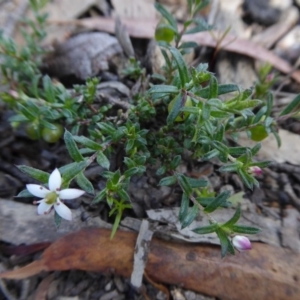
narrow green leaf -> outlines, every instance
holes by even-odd
[[[167,176],[169,177],[162,178],[159,183],[160,186],[169,186],[175,184],[177,180],[176,177],[177,176]]]
[[[86,147],[96,151],[101,150],[103,147],[98,143],[84,136],[73,136],[73,138],[77,143],[81,144]]]
[[[175,86],[171,85],[153,85],[148,91],[148,93],[152,94],[157,93],[170,94],[174,94],[179,93],[179,89]]]
[[[212,202],[208,204],[204,210],[205,211],[203,212],[210,213],[214,211],[218,208],[222,206],[226,201],[230,195],[230,191],[226,191],[224,192],[223,192],[215,198]]]
[[[176,29],[177,29],[177,23],[172,14],[167,11],[160,3],[155,3],[155,7],[160,13],[169,23],[171,25]]]
[[[176,48],[172,47],[169,48],[169,49],[176,63],[178,70],[181,86],[181,87],[185,87],[185,84],[189,82],[190,81],[189,76],[189,74],[187,66],[180,52]]]
[[[127,178],[129,178],[138,173],[139,173],[140,170],[139,167],[134,167],[132,168],[131,168],[127,170],[124,172],[124,176]]]
[[[181,157],[182,156],[178,155],[174,157],[170,164],[170,167],[174,170],[178,167],[181,161]]]
[[[237,222],[240,218],[241,214],[241,209],[240,205],[238,205],[236,210],[232,218],[222,225],[222,227],[229,228],[231,229],[233,225],[237,223]]]
[[[198,44],[195,42],[185,42],[181,44],[179,48],[179,49],[194,48],[198,47]]]
[[[20,198],[31,197],[35,197],[26,189],[24,190],[23,190],[16,196],[14,197],[16,198]]]
[[[94,193],[94,188],[92,184],[86,177],[83,172],[80,172],[76,177],[76,181],[80,188],[86,192],[93,195]]]
[[[183,229],[191,224],[195,219],[198,214],[198,208],[195,204],[188,212],[184,218],[182,219],[181,224],[181,229]]]
[[[107,190],[106,188],[104,189],[97,194],[92,203],[93,204],[99,203],[101,201],[106,197]]]
[[[130,198],[127,192],[123,189],[122,189],[117,192],[120,198],[125,201],[129,202],[130,200]]]
[[[57,230],[59,229],[60,225],[61,225],[62,217],[59,216],[55,210],[54,215],[54,221],[56,229]]]
[[[48,184],[48,182],[50,174],[46,172],[30,167],[24,165],[20,165],[16,167],[22,172],[34,179],[35,179],[44,184]]]
[[[192,230],[194,232],[198,234],[206,234],[215,232],[219,227],[219,224],[217,223],[216,223],[206,226],[196,228]]]
[[[181,206],[180,204],[179,214],[178,218],[181,223],[187,215],[189,206],[189,202],[190,202],[189,198],[184,192],[182,195]]]
[[[49,76],[47,75],[46,74],[43,78],[43,86],[45,93],[47,102],[54,103],[55,101],[55,94],[52,82]]]
[[[232,84],[221,84],[219,85],[218,86],[218,95],[226,94],[232,92],[239,91],[239,89],[238,85]],[[217,98],[215,97],[210,97],[210,87],[208,86],[196,92],[195,94],[200,97],[207,99],[212,98]]]
[[[254,183],[253,179],[255,179],[250,175],[249,174],[249,173],[244,170],[240,169],[238,169],[237,172],[243,181],[246,186],[250,189],[252,190],[253,188],[253,181]]]
[[[258,228],[253,227],[249,226],[235,225],[233,227],[232,225],[230,229],[234,232],[236,233],[247,234],[256,234],[261,230]]]
[[[84,159],[79,150],[74,140],[72,135],[69,131],[65,130],[64,136],[64,140],[66,145],[66,147],[70,156],[75,162],[79,162],[84,160]]]
[[[244,164],[242,164],[239,162],[233,162],[235,163],[230,163],[225,165],[220,168],[219,169],[220,172],[235,172]]]
[[[110,237],[110,239],[114,239],[113,238],[118,228],[119,224],[121,220],[122,215],[122,211],[118,211],[118,212],[115,218],[113,226]]]
[[[107,157],[106,157],[102,151],[99,151],[97,155],[97,158],[96,159],[98,164],[104,168],[107,169],[111,168],[110,167],[110,162]]]
[[[165,174],[166,170],[166,166],[161,166],[158,170],[157,168],[156,174],[160,176],[161,175]]]
[[[186,193],[188,197],[192,194],[193,191],[191,185],[190,186],[188,179],[187,181],[187,177],[181,174],[177,176],[178,182],[179,180],[180,185],[184,192],[185,193]]]
[[[234,248],[233,248],[231,243],[226,233],[220,228],[216,230],[216,232],[220,241],[221,247],[221,255],[223,259],[226,256],[227,252],[231,252],[229,253],[234,254]]]
[[[279,116],[283,116],[288,114],[292,112],[297,108],[299,108],[300,102],[300,94],[298,94],[287,106],[285,109],[283,109]]]
[[[77,163],[71,168],[67,169],[66,169],[62,172],[60,168],[60,170],[63,180],[64,185],[65,184],[69,184],[70,181],[74,178],[88,166],[88,161],[82,161]]]
[[[203,179],[199,179],[187,177],[185,177],[189,184],[192,188],[197,188],[206,187],[208,185],[208,181],[207,181]]]
[[[208,152],[204,155],[202,156],[202,160],[209,160],[213,158],[214,157],[218,156],[220,153],[217,149],[214,149]]]
[[[218,94],[219,96],[218,87],[218,82],[216,77],[215,76],[211,76],[210,80],[209,89],[209,98],[217,98]]]
[[[179,113],[181,109],[184,105],[184,96],[182,94],[178,94],[176,97],[176,99],[172,108],[167,118],[167,123],[170,124],[174,122]]]

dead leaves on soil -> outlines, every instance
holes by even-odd
[[[235,256],[229,256],[221,260],[219,247],[201,244],[199,245],[178,243],[161,240],[154,238],[152,240],[145,272],[149,278],[155,282],[178,285],[195,291],[224,299],[262,299],[266,300],[287,299],[300,299],[299,274],[300,274],[299,255],[283,249],[262,244],[254,243],[252,251],[241,253]],[[105,229],[92,229],[88,228],[68,235],[58,240],[45,250],[41,258],[22,268],[0,274],[0,278],[21,279],[34,275],[42,271],[66,270],[75,269],[108,273],[114,273],[121,276],[130,277],[133,267],[134,251],[137,233],[118,231],[114,239],[110,240],[110,231]]]
[[[212,31],[210,32],[201,32],[193,34],[184,35],[182,39],[184,41],[193,41],[198,43],[199,45],[212,47],[233,52],[244,55],[270,63],[275,68],[286,74],[290,74],[292,78],[298,82],[300,82],[300,71],[295,71],[291,65],[286,61],[267,49],[251,41],[233,36],[229,34],[224,37],[220,44],[218,41],[223,34]],[[110,33],[115,33],[115,20],[111,18],[96,17],[98,18],[90,18],[68,21],[50,21],[50,23],[58,24],[71,24],[83,27],[92,30],[98,30]],[[155,20],[122,19],[122,22],[127,29],[130,36],[138,38],[144,38],[153,39],[155,28],[157,21]]]

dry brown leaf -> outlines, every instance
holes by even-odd
[[[273,67],[286,74],[293,72],[291,76],[293,79],[300,83],[300,71],[293,71],[293,67],[286,61],[267,49],[251,41],[239,38],[228,34],[222,41],[219,46],[221,49],[241,54],[270,63]],[[143,21],[131,19],[127,19],[123,18],[122,22],[126,27],[130,36],[138,38],[153,38],[155,29],[157,22],[156,20],[143,20]],[[98,18],[90,18],[73,21],[51,21],[57,24],[76,24],[76,25],[91,29],[114,33],[115,29],[115,23],[114,19],[110,18],[96,17]],[[221,33],[211,31],[213,32],[202,32],[183,36],[182,41],[194,41],[201,45],[205,46],[216,47],[218,39],[221,35]]]
[[[300,256],[287,250],[258,243],[253,243],[253,249],[221,260],[219,247],[202,244],[196,245],[171,242],[157,239],[153,239],[151,243],[147,266],[145,271],[148,277],[156,282],[179,285],[185,288],[227,300],[250,300],[254,299],[273,300],[300,300],[299,276],[300,272]],[[108,273],[112,272],[120,276],[129,277],[132,272],[134,250],[137,233],[118,231],[114,238],[110,240],[110,231],[105,229],[85,229],[66,236],[58,240],[45,250],[40,260],[34,262],[22,268],[0,274],[0,278],[19,279],[26,278],[42,271],[65,270],[75,269]]]

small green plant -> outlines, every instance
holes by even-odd
[[[48,142],[56,142],[62,134],[69,154],[73,162],[54,171],[51,175],[43,171],[24,166],[19,166],[20,170],[48,187],[45,195],[36,192],[36,187],[30,186],[19,194],[20,197],[35,195],[45,199],[39,201],[38,213],[45,213],[55,208],[55,221],[58,226],[62,218],[71,219],[68,209],[59,210],[53,196],[56,192],[58,201],[67,196],[59,188],[67,189],[74,179],[82,191],[71,192],[73,199],[84,192],[94,195],[93,205],[105,201],[110,209],[110,216],[115,216],[112,235],[116,232],[124,210],[131,208],[131,201],[127,191],[133,176],[140,176],[146,172],[149,166],[157,166],[157,176],[161,177],[159,185],[164,186],[178,185],[182,191],[182,198],[178,217],[183,229],[189,225],[196,234],[216,233],[220,240],[222,256],[235,253],[234,249],[243,250],[252,248],[248,238],[240,235],[257,233],[259,229],[238,224],[241,213],[240,205],[230,220],[224,223],[214,219],[213,212],[218,209],[225,209],[231,206],[228,191],[217,194],[208,190],[208,181],[192,178],[180,172],[178,167],[182,163],[183,155],[189,153],[189,159],[207,161],[217,158],[223,165],[218,171],[237,173],[249,190],[258,185],[256,177],[269,162],[256,162],[255,157],[262,145],[258,142],[253,148],[236,146],[232,141],[237,141],[240,132],[246,132],[251,140],[261,141],[272,132],[280,143],[276,128],[276,120],[272,115],[273,97],[269,91],[270,81],[266,83],[268,70],[262,70],[260,81],[254,88],[244,89],[234,84],[219,84],[215,75],[208,70],[207,64],[200,64],[194,67],[188,67],[183,55],[198,45],[193,42],[182,42],[182,35],[211,29],[204,21],[194,16],[209,2],[198,0],[188,0],[190,17],[180,30],[174,17],[160,4],[155,5],[163,17],[157,28],[155,35],[161,46],[162,53],[165,59],[164,76],[152,76],[160,79],[161,84],[151,83],[147,91],[142,91],[133,97],[128,104],[122,104],[122,110],[116,110],[113,103],[100,105],[96,103],[98,79],[88,79],[85,85],[75,86],[71,93],[62,84],[52,81],[50,77],[41,75],[39,68],[41,49],[37,44],[44,35],[36,33],[43,30],[46,16],[40,17],[38,12],[43,3],[39,1],[30,1],[36,15],[36,23],[30,23],[34,30],[32,39],[28,39],[26,48],[31,49],[30,55],[24,56],[12,41],[0,39],[0,47],[4,62],[2,70],[11,88],[10,92],[1,94],[2,98],[16,113],[11,119],[13,124],[25,123],[28,136],[34,139],[44,138]],[[101,174],[106,183],[102,190],[98,191],[83,173],[93,162],[97,162],[105,171]],[[124,71],[125,75],[133,79],[146,80],[145,71],[140,66],[138,61],[132,59]],[[124,150],[123,167],[113,171],[110,166],[110,159],[116,148]],[[296,112],[300,101],[298,97],[282,111],[281,116],[289,116]],[[193,228],[193,222],[199,213],[206,216],[208,221],[205,227]],[[54,189],[50,179],[54,176],[59,190]],[[27,70],[23,65],[27,66],[29,62],[32,66]],[[225,101],[221,95],[228,95]],[[66,128],[63,135],[62,127]]]

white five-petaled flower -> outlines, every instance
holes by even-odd
[[[237,250],[241,251],[246,250],[250,250],[251,248],[251,243],[249,239],[247,237],[239,235],[237,235],[233,237],[232,242],[233,245]]]
[[[61,174],[57,168],[49,176],[48,189],[40,185],[34,184],[27,184],[26,186],[28,191],[33,195],[40,198],[44,198],[36,202],[38,203],[37,212],[39,214],[45,214],[49,213],[53,206],[58,215],[63,218],[67,220],[72,220],[72,215],[71,211],[60,199],[69,200],[74,199],[79,197],[85,193],[83,190],[70,188],[70,189],[59,190],[61,186],[62,182]]]

